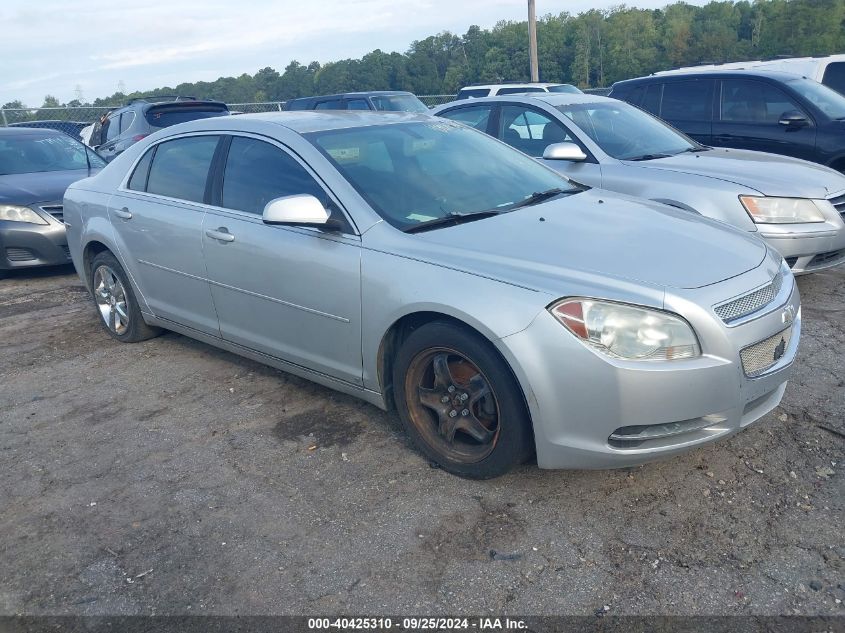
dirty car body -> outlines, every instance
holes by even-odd
[[[746,150],[708,147],[692,140],[646,112],[618,100],[592,95],[543,94],[492,98],[444,105],[434,109],[436,115],[471,122],[476,120],[472,112],[490,112],[485,118],[477,118],[482,130],[532,155],[569,177],[585,184],[669,204],[717,219],[759,236],[785,257],[794,274],[816,272],[845,262],[845,175],[825,166],[791,157]],[[559,159],[544,153],[554,143],[575,143],[581,155]]]
[[[176,331],[364,399],[381,408],[410,409],[414,424],[429,424],[435,458],[458,474],[491,476],[503,470],[483,470],[486,456],[463,470],[448,457],[459,434],[464,458],[475,441],[491,441],[493,454],[503,449],[505,424],[524,424],[541,468],[603,468],[630,465],[669,455],[736,433],[771,410],[781,400],[800,339],[800,299],[791,273],[779,255],[748,233],[668,206],[578,186],[508,146],[464,126],[424,115],[356,113],[277,113],[196,121],[164,130],[130,148],[98,175],[73,185],[65,197],[71,255],[81,277],[97,295],[96,261],[122,268],[146,324]],[[256,142],[284,155],[304,175],[290,195],[244,210],[226,190],[236,179],[229,164]],[[155,162],[187,142],[196,157],[202,144],[211,144],[196,200],[154,192],[162,175]],[[436,333],[463,333],[476,347],[438,341]],[[487,415],[498,427],[485,430],[455,424]],[[457,373],[455,365],[474,367],[472,377],[443,382],[443,376]],[[407,347],[426,332],[435,336],[415,357]],[[498,370],[501,382],[515,387],[494,399]],[[433,372],[413,363],[431,351]],[[278,222],[292,208],[301,221]],[[520,420],[505,420],[513,405]],[[396,369],[409,357],[407,375]],[[419,384],[409,378],[419,366]]]

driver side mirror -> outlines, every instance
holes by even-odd
[[[588,157],[578,145],[572,142],[561,142],[552,144],[546,147],[543,153],[543,159],[548,160],[563,160],[575,162],[585,161]]]
[[[331,214],[316,197],[309,194],[300,194],[273,199],[267,203],[262,214],[264,224],[273,225],[311,226],[330,230],[336,230],[341,228],[340,222],[331,218]]]
[[[791,128],[798,128],[806,126],[809,124],[807,117],[802,113],[796,110],[791,110],[783,113],[779,118],[778,123],[783,126]]]

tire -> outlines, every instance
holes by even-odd
[[[90,289],[96,307],[99,321],[106,331],[116,340],[127,343],[134,343],[149,339],[159,335],[162,331],[145,323],[127,275],[112,253],[105,251],[94,256],[89,269]]]
[[[533,454],[534,446],[530,418],[521,390],[509,367],[489,342],[469,329],[447,322],[433,322],[414,330],[402,344],[395,358],[392,375],[396,407],[403,426],[419,451],[446,471],[466,478],[483,479],[501,476]]]

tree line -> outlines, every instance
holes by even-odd
[[[655,10],[630,8],[623,5],[607,10],[592,10],[575,15],[566,12],[540,17],[537,25],[540,80],[571,83],[583,88],[608,86],[616,81],[684,65],[788,56],[825,55],[845,51],[845,0],[715,0],[699,7],[679,2]],[[119,104],[134,96],[175,94],[192,95],[231,103],[281,101],[301,96],[363,90],[406,90],[419,94],[454,94],[462,86],[473,83],[529,80],[527,21],[501,21],[489,30],[473,25],[462,35],[444,32],[413,42],[405,53],[387,53],[377,49],[360,58],[324,63],[291,61],[281,73],[268,66],[253,74],[221,78],[211,82],[184,83],[141,93],[117,93],[94,100],[92,106]],[[42,107],[61,104],[53,97],[47,96]],[[18,101],[5,104],[6,108],[23,105]],[[73,100],[67,106],[90,105]]]

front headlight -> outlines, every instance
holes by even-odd
[[[634,360],[670,360],[692,358],[700,355],[700,350],[696,336],[689,324],[681,318],[665,312],[628,305],[583,298],[563,299],[549,307],[550,313],[571,332],[584,342],[611,357]]]
[[[755,223],[780,224],[808,223],[825,222],[825,216],[813,200],[798,198],[787,198],[740,196],[740,200],[743,206]]]
[[[46,225],[49,223],[31,209],[22,206],[8,205],[0,205],[0,220]]]

